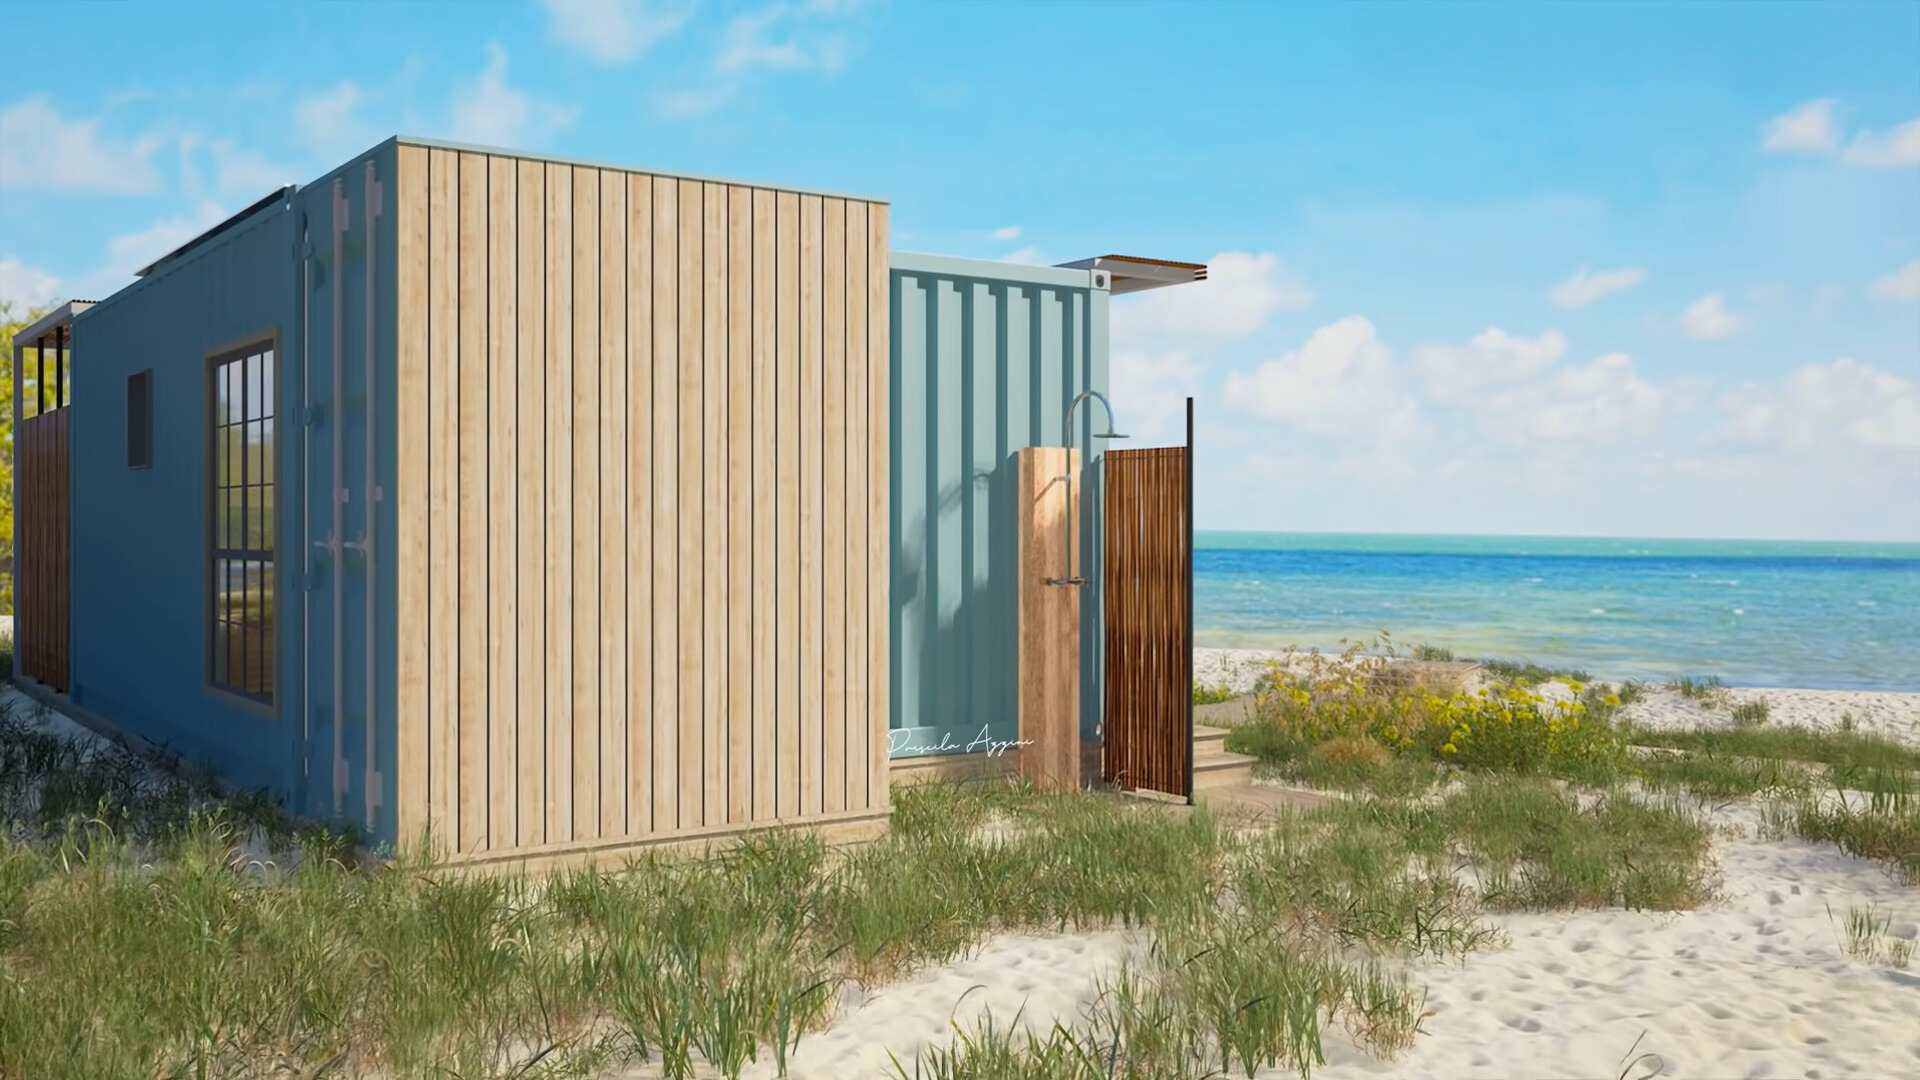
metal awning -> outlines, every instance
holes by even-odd
[[[1109,275],[1110,291],[1115,295],[1174,285],[1207,280],[1206,264],[1110,254],[1057,265],[1063,268],[1106,271]]]
[[[12,343],[16,348],[35,347],[39,339],[50,335],[58,327],[71,324],[72,317],[97,303],[92,301],[74,299],[63,303],[53,308],[33,323],[23,329],[14,336]]]

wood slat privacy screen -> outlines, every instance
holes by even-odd
[[[887,207],[880,203],[402,144],[395,183],[398,238],[398,829],[408,842],[430,822],[438,846],[458,857],[538,853],[800,820],[856,819],[886,812],[887,476]]]
[[[18,565],[15,569],[15,600],[18,620],[17,659],[23,673],[62,693],[69,686],[70,596],[69,408],[61,407],[21,420],[16,434]]]
[[[1191,724],[1191,437],[1187,447],[1108,449],[1104,456],[1104,496],[1105,708],[1102,755],[1102,779],[1122,786],[1184,796],[1191,796],[1192,729]]]

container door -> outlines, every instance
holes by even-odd
[[[319,817],[359,825],[368,835],[379,832],[381,787],[376,758],[372,689],[373,649],[374,502],[381,494],[369,470],[375,318],[376,218],[380,209],[380,188],[370,162],[312,190],[308,206],[307,347],[303,373],[304,416],[303,463],[304,573],[303,812]]]

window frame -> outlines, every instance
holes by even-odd
[[[134,471],[149,470],[153,467],[154,441],[153,433],[154,411],[154,369],[150,367],[128,374],[127,379],[127,411],[125,432],[127,443],[127,468]],[[137,448],[140,455],[136,464],[133,425],[136,383],[144,391],[140,404],[144,411],[143,428],[144,442]]]
[[[211,694],[264,715],[277,715],[281,683],[279,645],[283,625],[280,557],[284,548],[281,508],[280,425],[279,400],[283,369],[280,333],[276,329],[240,338],[204,353],[201,368],[203,461],[201,469],[201,490],[204,501],[202,563],[203,684]],[[219,378],[222,367],[263,353],[271,357],[266,366],[274,393],[262,402],[264,412],[257,419],[268,423],[273,434],[272,469],[266,484],[272,490],[274,507],[270,524],[271,547],[265,551],[263,586],[272,600],[274,615],[272,627],[264,631],[268,693],[254,693],[229,683],[218,669],[217,641],[222,628],[216,586],[223,552],[230,560],[235,550],[246,556],[253,549],[226,549],[218,544],[219,501],[233,485],[223,485],[218,474],[218,444],[223,428],[219,407]],[[243,401],[241,424],[252,422],[246,418]]]

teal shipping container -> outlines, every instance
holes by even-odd
[[[1030,446],[1062,446],[1067,407],[1084,391],[1107,392],[1109,274],[1104,270],[1032,266],[895,252],[890,255],[892,404],[892,709],[889,746],[895,758],[937,753],[978,753],[1017,736],[1014,454]],[[1075,411],[1072,444],[1085,455],[1076,484],[1082,484],[1075,571],[1099,565],[1099,460],[1107,419],[1090,399]],[[1102,654],[1098,589],[1085,589],[1081,605],[1081,728],[1083,739],[1099,735]]]

